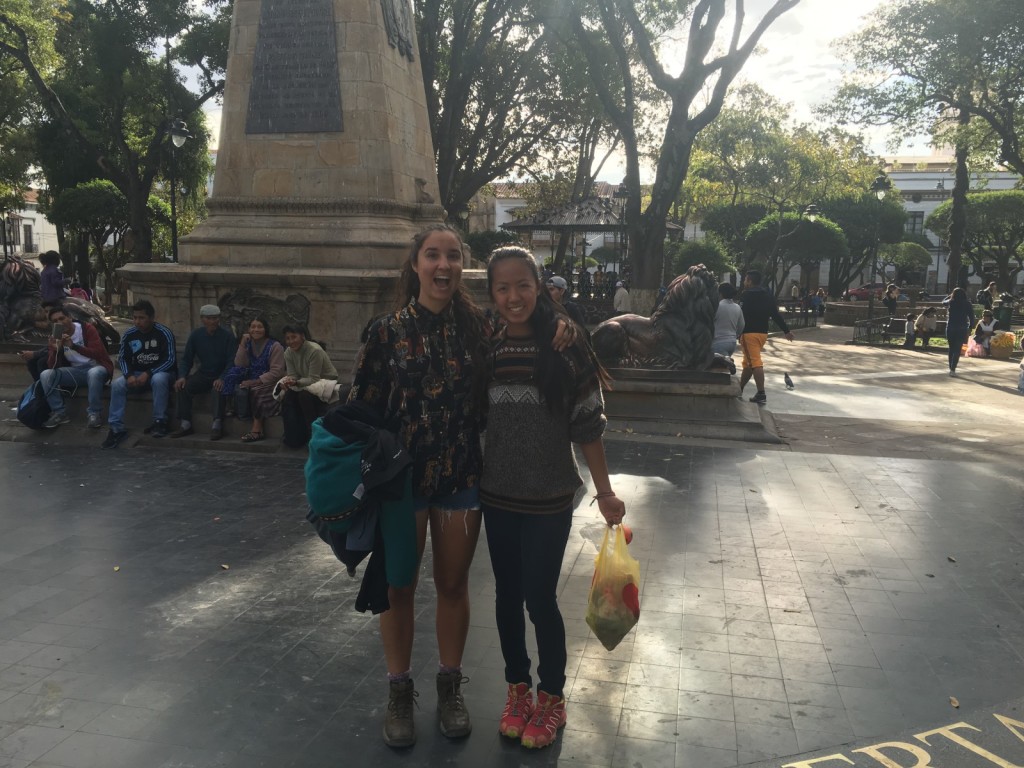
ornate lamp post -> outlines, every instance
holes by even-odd
[[[880,242],[880,228],[881,204],[875,222],[875,232],[874,243],[872,252],[870,286],[875,283],[877,271],[877,260]],[[891,182],[882,171],[873,181],[869,189],[874,193],[880,204],[884,199],[892,186]],[[869,292],[868,320],[870,321],[873,317],[874,304],[876,291],[872,287]],[[869,324],[869,339],[870,337],[870,322]]]
[[[176,194],[176,156],[175,149],[180,149],[188,139],[192,137],[185,122],[179,118],[169,121],[166,133],[170,137],[172,145],[169,170],[171,218],[172,261],[177,264],[178,260]]]
[[[820,210],[815,204],[809,204],[803,212],[801,217],[812,223],[813,223],[820,217]],[[810,275],[808,270],[805,281],[805,289],[807,293],[805,295],[809,296],[810,290]],[[818,265],[820,273],[820,261]],[[801,269],[803,273],[803,265]],[[807,306],[806,302],[803,306]]]

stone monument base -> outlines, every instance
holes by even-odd
[[[119,274],[130,284],[129,303],[145,298],[154,304],[158,321],[170,327],[182,345],[191,329],[199,326],[199,309],[204,304],[220,304],[228,324],[240,326],[230,308],[221,304],[224,297],[246,290],[250,294],[245,303],[249,316],[260,303],[298,305],[306,308],[310,338],[324,342],[342,377],[347,378],[360,343],[359,336],[367,322],[377,315],[393,309],[399,269],[356,269],[214,266],[159,263],[133,263],[119,269]],[[463,270],[463,281],[478,302],[485,292],[485,277],[482,270]],[[281,340],[280,327],[271,327],[272,335]],[[233,327],[235,331],[245,332],[243,327]]]
[[[738,378],[727,373],[645,369],[609,369],[614,381],[612,391],[605,393],[607,415],[617,428],[645,434],[780,444],[784,441],[777,433],[771,414],[763,408],[738,398],[740,391]]]

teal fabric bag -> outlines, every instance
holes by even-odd
[[[362,503],[362,479],[360,466],[363,443],[347,443],[331,433],[324,426],[320,417],[312,425],[312,435],[308,446],[309,454],[305,467],[306,490],[307,500],[313,515],[323,521],[332,532],[346,533],[352,524],[352,519]]]

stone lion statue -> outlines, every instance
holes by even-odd
[[[731,359],[711,353],[715,315],[719,299],[717,278],[702,264],[691,267],[671,282],[663,299],[650,317],[633,314],[620,315],[600,323],[592,333],[593,348],[601,362],[608,367],[650,367],[695,370],[716,369],[735,373]]]
[[[48,334],[49,324],[40,299],[40,276],[37,268],[19,255],[7,255],[0,266],[0,339],[21,342],[30,342],[32,336],[45,338]],[[121,336],[106,319],[100,309],[90,302],[68,296],[62,302],[64,310],[76,321],[94,324],[107,347],[117,346]]]

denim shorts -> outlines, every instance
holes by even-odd
[[[444,511],[475,510],[480,509],[479,494],[479,489],[476,485],[450,495],[444,496],[422,497],[414,497],[414,509],[418,512],[432,508]]]

